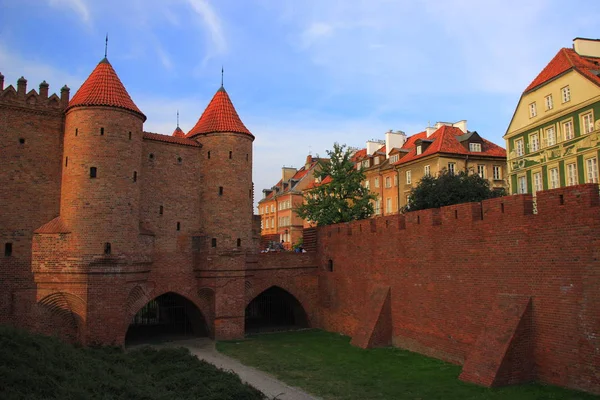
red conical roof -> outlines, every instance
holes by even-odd
[[[254,137],[241,121],[225,89],[221,86],[214,96],[194,127],[188,133],[186,137],[192,137],[200,134],[204,134],[216,132],[230,132],[247,134]]]
[[[178,126],[174,131],[172,135],[172,136],[177,137],[185,137],[185,134],[182,129]]]
[[[103,58],[70,101],[67,110],[75,107],[88,106],[108,106],[121,108],[132,111],[140,115],[145,122],[146,118],[132,100],[118,76],[108,60]]]

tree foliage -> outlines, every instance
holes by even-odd
[[[332,151],[327,151],[329,162],[321,162],[318,168],[315,168],[314,177],[322,181],[329,177],[328,182],[319,185],[305,194],[304,204],[294,210],[301,218],[316,222],[319,226],[369,218],[374,212],[372,201],[377,197],[361,184],[365,177],[363,172],[355,168],[351,158],[351,152],[346,146],[335,143]]]
[[[490,198],[504,196],[506,193],[504,189],[501,190],[491,189],[488,180],[482,178],[477,174],[469,174],[463,171],[453,175],[444,169],[438,176],[424,176],[415,187],[411,189],[409,200],[407,205],[403,211],[413,211],[469,202],[478,202]]]

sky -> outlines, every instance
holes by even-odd
[[[562,47],[571,47],[574,37],[600,38],[600,1],[594,0],[403,0],[7,0],[0,0],[0,71],[5,77],[5,87],[24,75],[30,90],[46,79],[53,93],[66,84],[73,95],[104,55],[106,33],[109,37],[108,58],[134,101],[147,117],[143,130],[170,135],[176,127],[178,110],[183,131],[191,129],[220,85],[222,66],[224,70],[224,85],[243,122],[255,136],[253,175],[256,202],[262,197],[262,189],[271,187],[281,178],[281,166],[302,167],[308,154],[324,156],[335,142],[364,149],[366,140],[383,139],[386,130],[401,130],[410,135],[422,131],[430,122],[468,120],[468,129],[504,147],[503,137],[523,90]]]

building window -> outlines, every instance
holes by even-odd
[[[479,143],[469,143],[469,150],[472,152],[481,152],[482,150],[481,144]]]
[[[486,178],[485,173],[485,165],[477,165],[477,168],[478,174],[480,177],[485,179]]]
[[[264,220],[265,224],[265,228],[268,229],[269,227],[269,219],[267,218]]]
[[[380,199],[377,199],[375,202],[375,214],[379,215],[381,212],[381,203]]]
[[[237,247],[241,247],[241,240],[239,237],[237,240]]]
[[[524,176],[522,176],[518,178],[518,193],[521,194],[526,194],[527,192],[527,184],[526,177]]]
[[[568,164],[567,165],[567,185],[570,186],[575,185],[578,183],[576,163],[570,163]]]
[[[587,183],[598,183],[598,169],[597,160],[595,157],[586,160],[587,176]]]
[[[448,171],[450,175],[454,175],[455,173],[455,166],[456,164],[452,162],[450,163],[448,163]]]
[[[133,182],[137,182],[137,171],[134,171],[133,174]]]
[[[524,155],[524,146],[523,139],[518,139],[514,141],[515,151],[516,149],[516,155],[519,157]]]
[[[366,189],[370,189],[370,182],[367,178],[367,180],[365,180],[364,185]]]
[[[392,163],[392,164],[398,161],[399,157],[400,156],[396,154],[391,156],[390,157],[390,163]]]
[[[97,168],[95,167],[90,167],[90,178],[96,178],[97,176]]]
[[[502,178],[502,167],[498,165],[494,165],[493,168],[493,179],[496,180],[501,180]]]
[[[530,135],[530,151],[533,152],[538,151],[540,147],[539,144],[539,134],[537,133]]]
[[[364,168],[368,168],[369,166],[369,162],[368,160],[364,160],[362,163],[362,165]]]
[[[425,165],[424,168],[424,176],[430,176],[431,172],[430,171],[430,165]]]
[[[569,86],[566,86],[561,89],[562,104],[570,101],[570,90]]]
[[[593,113],[590,111],[582,116],[583,128],[583,130],[585,134],[591,133],[594,129]]]
[[[375,157],[374,160],[374,165],[379,165],[379,161],[380,163],[379,157]]]
[[[550,178],[550,189],[554,189],[559,187],[559,179],[558,168],[552,168],[549,170]]]
[[[541,173],[539,172],[537,172],[533,174],[534,187],[534,191],[533,193],[535,196],[536,192],[543,190],[542,177]]]
[[[222,196],[223,194],[223,188],[221,185],[219,188],[219,196]]]
[[[546,134],[546,145],[548,146],[552,146],[556,144],[556,139],[555,130],[553,126],[552,127],[548,127],[545,132]]]
[[[163,215],[164,209],[165,208],[161,205],[160,207],[159,205],[159,215]]]
[[[532,102],[534,103],[529,104],[529,113],[531,119],[537,115],[536,102]]]
[[[9,257],[12,256],[13,246],[13,244],[11,243],[5,243],[4,254],[5,257]]]
[[[416,148],[416,155],[421,155],[422,153],[422,145],[418,145]]]
[[[411,170],[407,170],[409,171],[406,171],[406,184],[411,184],[412,182],[412,175]]]
[[[374,182],[374,184],[375,188],[379,188],[379,177],[375,177]]]
[[[106,255],[110,255],[111,253],[111,243],[107,242],[105,243],[104,244],[104,254]]]
[[[394,176],[394,186],[398,186],[398,176],[396,173]]]
[[[545,102],[546,110],[550,110],[553,109],[553,99],[551,94],[545,97]]]
[[[271,207],[271,212],[272,212],[276,211],[274,209],[274,204],[272,204]]]
[[[385,179],[385,186],[386,188],[390,188],[391,186],[391,177],[387,176]]]
[[[386,213],[391,213],[392,211],[392,200],[391,198],[387,198],[386,201]]]
[[[276,227],[274,221],[275,223],[274,217],[271,217],[271,228],[275,228]]]
[[[211,247],[216,248],[217,246],[217,240],[216,238],[212,238],[211,241]]]
[[[102,126],[100,129],[100,135],[104,135],[104,129]]]
[[[574,138],[573,124],[571,120],[565,122],[564,123],[563,121],[562,126],[564,140],[569,140]]]
[[[180,231],[181,227],[181,226],[180,222],[177,222],[176,225],[176,230],[179,231]]]

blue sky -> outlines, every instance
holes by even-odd
[[[386,130],[404,130],[408,135],[422,131],[428,122],[468,120],[468,128],[500,145],[521,92],[561,47],[571,47],[574,36],[600,38],[600,2],[593,0],[552,1],[478,0],[133,0],[0,0],[0,70],[5,76],[5,87],[25,75],[30,90],[46,79],[53,93],[66,83],[74,93],[104,55],[104,34],[109,33],[108,57],[138,107],[148,116],[144,130],[170,135],[176,126],[176,111],[180,112],[180,126],[186,132],[193,126],[220,85],[221,65],[225,67],[225,86],[243,122],[254,133],[254,178],[257,202],[263,189],[277,183],[283,165],[301,167],[308,153],[324,155],[335,141],[362,148],[368,139],[383,139]]]

